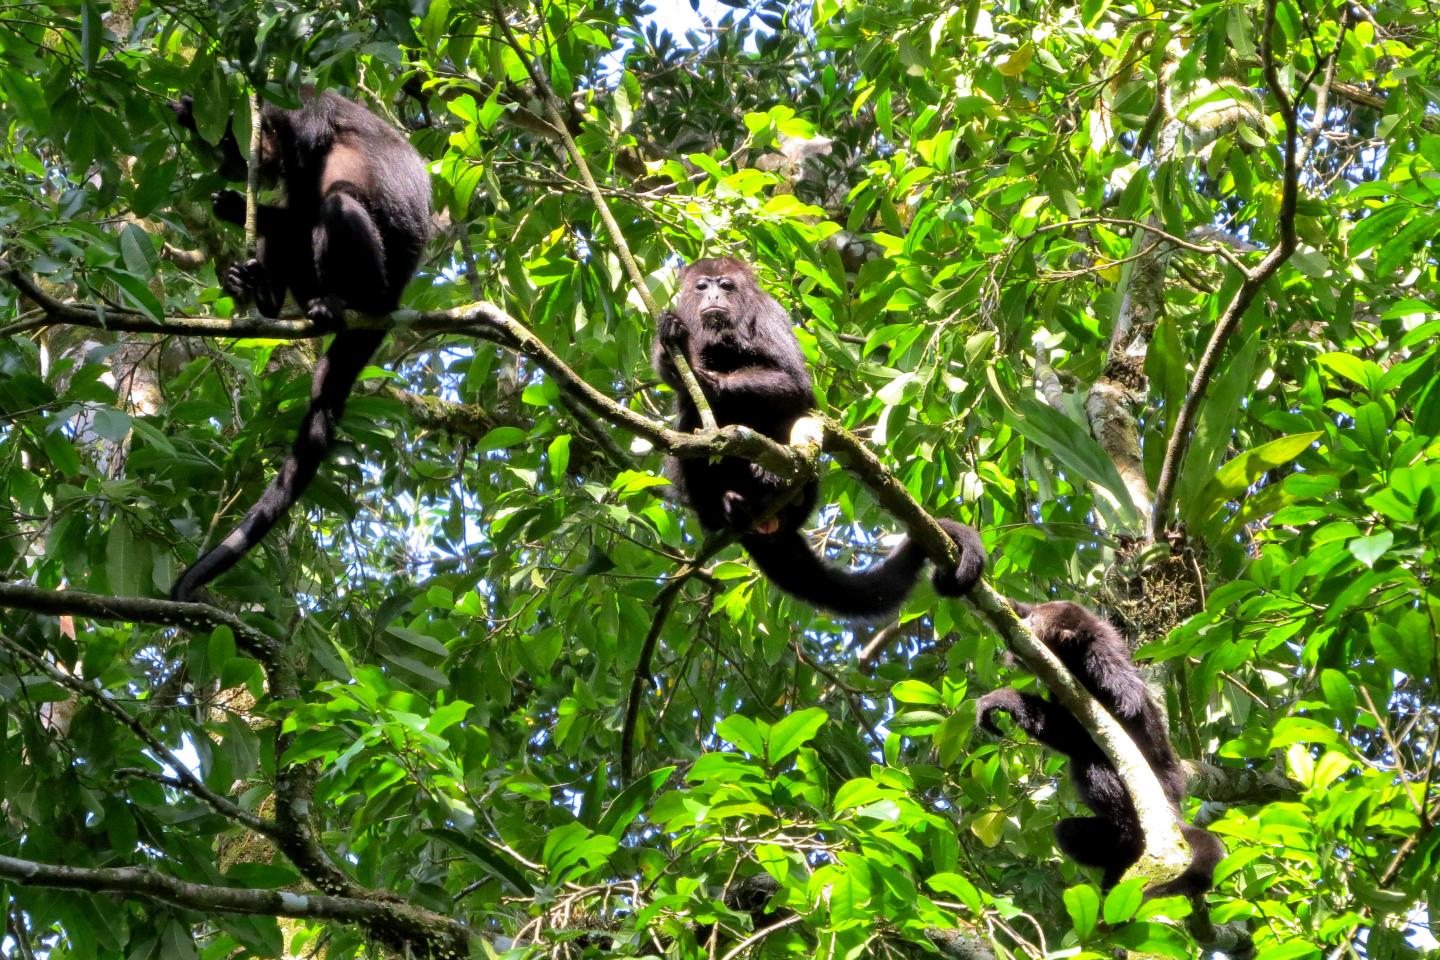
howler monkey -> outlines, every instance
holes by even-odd
[[[784,308],[759,287],[750,266],[741,259],[702,259],[681,269],[677,296],[670,309],[660,318],[653,347],[654,369],[678,393],[676,429],[693,432],[701,426],[698,410],[680,381],[666,347],[675,347],[691,366],[719,425],[743,424],[780,443],[788,443],[793,422],[814,409],[813,388],[803,354]],[[738,531],[742,545],[769,579],[781,589],[815,605],[843,615],[878,616],[898,606],[913,586],[926,558],[908,535],[884,560],[858,572],[840,568],[815,555],[800,530],[816,507],[818,483],[811,479],[772,518],[756,523],[785,485],[780,478],[747,460],[724,456],[714,463],[703,458],[669,458],[666,469],[682,500],[694,510],[705,531]],[[942,519],[941,523],[961,549],[957,569],[936,576],[956,595],[965,593],[979,578],[986,560],[983,545],[975,529]]]
[[[1097,816],[1063,818],[1054,829],[1061,850],[1078,863],[1102,869],[1102,887],[1113,887],[1144,852],[1144,837],[1130,794],[1114,766],[1077,719],[1057,701],[1010,689],[1000,689],[982,696],[977,705],[978,720],[992,733],[1000,733],[993,716],[1006,712],[1027,735],[1070,757],[1070,773],[1081,799]],[[1170,742],[1163,717],[1129,655],[1127,644],[1109,623],[1078,604],[1062,601],[1032,605],[1009,601],[1037,637],[1054,652],[1078,681],[1118,720],[1153,770],[1178,818],[1185,794],[1186,774]],[[1217,837],[1202,828],[1182,823],[1181,829],[1192,850],[1192,863],[1179,877],[1146,889],[1146,897],[1199,894],[1211,888],[1214,869],[1226,852]]]
[[[360,104],[335,94],[304,88],[297,110],[266,104],[261,113],[260,171],[267,183],[283,183],[285,206],[262,205],[257,212],[257,257],[229,268],[222,277],[222,287],[239,302],[252,301],[264,316],[278,317],[287,289],[312,321],[336,332],[332,344],[314,368],[310,402],[291,451],[274,480],[233,531],[179,576],[170,595],[180,601],[231,567],[265,535],[294,504],[333,445],[335,428],[354,382],[384,338],[384,331],[344,329],[345,309],[381,316],[394,310],[419,261],[430,230],[430,184],[422,158],[404,137]],[[247,167],[231,128],[220,143],[220,173],[228,179],[243,179]],[[238,225],[244,221],[245,197],[227,189],[211,196],[216,217]],[[195,130],[192,102],[188,96],[170,104],[181,126]]]

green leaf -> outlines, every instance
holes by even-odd
[[[120,596],[141,596],[142,585],[148,581],[147,563],[149,552],[135,536],[127,515],[120,515],[110,529],[106,541],[105,567],[111,593]]]
[[[1144,881],[1139,878],[1132,878],[1122,882],[1108,892],[1104,897],[1103,914],[1105,922],[1113,926],[1126,922],[1134,916],[1144,900]]]
[[[927,885],[938,893],[953,896],[974,913],[979,914],[983,909],[984,901],[979,891],[969,879],[959,874],[951,872],[944,872],[933,875],[926,880]]]
[[[1064,891],[1063,900],[1077,936],[1082,941],[1086,940],[1094,933],[1099,915],[1100,903],[1095,887],[1086,884],[1069,887]]]
[[[1044,449],[1079,479],[1093,483],[1108,494],[1110,506],[1131,526],[1138,525],[1138,513],[1113,462],[1086,431],[1073,421],[1046,405],[1029,398],[1022,398],[1007,409],[1010,415],[1006,420],[1015,430]]]
[[[672,765],[659,768],[643,775],[627,787],[612,801],[596,828],[596,833],[621,839],[629,826],[673,773],[676,767]]]
[[[1350,540],[1346,547],[1355,558],[1368,567],[1373,568],[1376,561],[1382,557],[1394,543],[1394,535],[1389,530],[1383,530],[1375,534]]]
[[[1341,672],[1331,668],[1327,668],[1321,671],[1320,679],[1321,687],[1326,701],[1331,709],[1347,728],[1352,726],[1357,714],[1357,698],[1349,679]]]
[[[436,688],[443,688],[449,685],[449,679],[446,674],[440,672],[415,658],[389,653],[380,654],[384,660],[425,681],[430,685]]]
[[[447,828],[423,827],[422,832],[438,841],[449,845],[463,852],[483,868],[508,884],[516,893],[527,896],[533,895],[533,887],[526,878],[520,866],[506,855],[488,846],[482,841],[463,832]]]
[[[769,726],[746,716],[737,714],[726,718],[717,725],[716,732],[719,736],[752,757],[761,758],[766,757],[765,742]]]
[[[1436,656],[1432,635],[1415,620],[1411,620],[1400,627],[1384,622],[1373,623],[1370,630],[1370,642],[1381,662],[1389,668],[1400,671],[1417,680],[1423,680],[1429,676]]]
[[[484,452],[511,447],[524,442],[528,435],[526,431],[516,427],[502,426],[490,430],[476,445],[476,452]]]
[[[385,630],[388,635],[426,652],[442,657],[448,656],[449,652],[445,645],[435,638],[404,628],[392,625]]]
[[[805,743],[812,739],[828,719],[828,715],[824,710],[817,707],[811,707],[792,713],[775,723],[769,732],[768,762],[773,765],[797,750]]]
[[[1293,460],[1324,435],[1322,430],[1278,438],[1249,450],[1224,464],[1202,491],[1186,515],[1202,522],[1214,517],[1226,502],[1239,498],[1266,472]]]
[[[1243,399],[1254,386],[1254,374],[1261,338],[1252,336],[1236,349],[1211,384],[1177,481],[1175,499],[1182,518],[1189,524],[1198,528],[1202,526],[1202,517],[1192,511],[1200,496],[1200,492],[1211,480],[1234,441],[1234,427],[1243,411]],[[1167,416],[1167,430],[1173,430],[1173,419]],[[1231,295],[1232,290],[1222,289],[1222,295]],[[1157,459],[1155,469],[1160,469]]]
[[[941,693],[930,685],[922,681],[911,679],[905,679],[895,684],[891,690],[891,695],[897,702],[922,705],[941,705]]]
[[[572,438],[570,434],[562,434],[553,439],[547,450],[547,456],[551,478],[557,482],[564,476],[569,464]]]

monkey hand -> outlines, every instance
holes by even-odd
[[[996,714],[1008,714],[1017,721],[1023,719],[1024,704],[1019,693],[1012,689],[1007,688],[993,691],[981,697],[977,703],[976,712],[978,722],[992,734],[1003,737],[1003,732],[995,720]]]
[[[662,344],[684,355],[687,349],[689,341],[689,331],[678,315],[668,310],[661,314],[657,321],[657,334]]]
[[[306,304],[306,317],[322,330],[333,331],[344,329],[344,303],[339,297],[321,297],[312,299]]]
[[[194,131],[196,127],[193,110],[193,97],[188,93],[183,95],[177,100],[167,101],[167,105],[175,115],[177,123],[183,128]]]
[[[265,270],[258,260],[251,259],[230,266],[221,279],[221,289],[238,303],[249,303],[254,297],[255,291],[259,288],[265,276]]]
[[[727,524],[731,530],[741,533],[748,533],[752,531],[753,523],[753,512],[749,499],[743,494],[735,490],[726,490],[722,497],[722,507]]]
[[[244,225],[246,211],[246,199],[244,195],[234,190],[226,189],[211,193],[212,209],[217,219],[239,225]]]

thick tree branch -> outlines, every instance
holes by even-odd
[[[0,583],[0,606],[56,616],[68,615],[106,621],[174,626],[193,631],[211,630],[222,625],[232,630],[238,647],[265,665],[283,655],[283,647],[228,612],[205,603],[172,601],[133,597],[117,597],[72,590],[54,591],[23,583]]]
[[[400,310],[382,318],[350,314],[346,325],[352,329],[408,329],[430,333],[448,332],[477,336],[529,357],[579,403],[609,423],[634,434],[681,458],[734,455],[757,462],[786,480],[804,476],[809,467],[797,453],[748,428],[731,425],[712,432],[680,433],[616,402],[587,383],[520,322],[495,305],[481,302],[439,311]],[[134,312],[119,313],[93,306],[66,304],[40,291],[27,276],[0,260],[0,273],[47,312],[44,322],[27,321],[25,329],[60,324],[133,332],[218,337],[259,337],[283,339],[314,339],[329,333],[308,320],[173,318],[156,321]]]
[[[1154,883],[1178,876],[1189,864],[1190,854],[1160,783],[1138,748],[1114,717],[1102,707],[1018,618],[1004,597],[984,582],[978,583],[968,598],[1024,664],[1081,723],[1115,767],[1130,794],[1141,823],[1147,853],[1132,869]],[[934,564],[948,568],[956,563],[955,545],[934,520],[861,441],[830,419],[824,421],[825,450],[840,459],[870,490],[880,504],[899,519]]]
[[[979,609],[1029,671],[1035,675],[1067,711],[1074,715],[1114,766],[1132,799],[1145,840],[1145,853],[1131,870],[1151,883],[1163,882],[1180,875],[1190,863],[1190,848],[1182,836],[1172,808],[1154,772],[1121,724],[1084,689],[1053,652],[1038,640],[1001,595],[983,581],[977,584],[967,599]]]
[[[0,855],[0,878],[19,885],[117,894],[125,898],[150,900],[204,913],[229,913],[312,919],[362,925],[370,934],[395,949],[424,956],[467,957],[473,935],[464,925],[448,917],[400,903],[262,889],[249,889],[185,882],[147,867],[87,868],[50,864]]]

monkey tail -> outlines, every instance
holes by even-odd
[[[335,429],[354,383],[385,337],[384,330],[344,330],[336,334],[328,350],[313,369],[310,404],[302,420],[291,451],[279,473],[233,531],[180,574],[171,590],[171,600],[187,601],[195,591],[230,569],[284,517],[307,487],[334,444]]]
[[[1201,827],[1186,824],[1181,827],[1183,836],[1189,843],[1192,853],[1192,860],[1188,868],[1179,876],[1167,882],[1147,888],[1144,893],[1145,899],[1169,896],[1182,896],[1193,897],[1212,889],[1214,870],[1226,854],[1225,847],[1218,837]]]
[[[882,561],[863,570],[853,571],[829,563],[815,554],[802,534],[796,530],[768,535],[747,535],[741,538],[741,543],[768,579],[782,590],[823,609],[845,616],[875,617],[890,612],[901,604],[914,586],[925,560],[923,552],[908,536]]]

